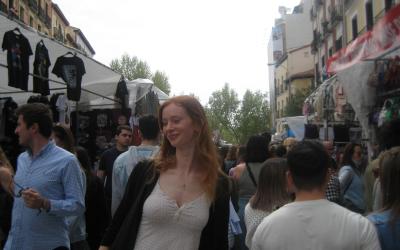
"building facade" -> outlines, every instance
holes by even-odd
[[[18,20],[24,24],[31,27],[44,34],[68,46],[79,50],[88,56],[93,57],[95,52],[91,45],[80,29],[71,26],[67,19],[62,12],[58,5],[49,0],[0,0],[0,11],[12,18]]]
[[[327,62],[330,57],[366,32],[372,29],[377,22],[394,6],[400,2],[400,0],[313,0],[310,12],[310,19],[312,20],[313,38],[311,45],[314,61],[315,86],[320,84],[329,77],[326,71]]]
[[[270,87],[270,99],[272,114],[273,127],[277,127],[275,123],[277,119],[286,116],[286,108],[297,91],[303,91],[308,88],[312,87],[314,77],[313,70],[313,58],[311,54],[311,43],[313,35],[312,30],[312,24],[309,15],[312,4],[311,0],[303,0],[296,6],[291,14],[286,14],[286,8],[280,7],[281,18],[275,20],[275,26],[273,27],[268,46],[270,51],[268,59],[269,61]]]

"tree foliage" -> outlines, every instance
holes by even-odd
[[[168,95],[169,95],[170,91],[170,85],[168,79],[168,78],[164,72],[156,71],[153,76],[152,79],[152,80],[157,87],[161,90]]]
[[[236,92],[228,86],[230,84],[225,84],[223,88],[212,93],[212,94],[206,107],[206,112],[208,120],[212,129],[219,132],[224,140],[234,143],[244,144],[251,135],[257,134],[267,131],[270,123],[270,111],[266,95],[258,91],[254,92],[247,90],[243,97],[242,101],[239,100]]]
[[[260,91],[252,92],[247,90],[244,95],[241,105],[240,111],[237,116],[237,128],[239,137],[239,141],[243,143],[247,141],[250,136],[255,134],[265,132],[268,128],[270,121],[271,114],[266,94],[262,94]]]
[[[235,120],[240,102],[237,94],[234,90],[230,88],[228,83],[226,83],[223,88],[212,93],[211,97],[209,99],[207,112],[208,110],[208,116],[212,124],[212,128],[219,131],[224,138],[231,139],[236,139],[236,122]]]
[[[155,87],[156,86],[168,95],[169,95],[170,91],[170,86],[167,75],[163,72],[157,71],[153,75],[147,62],[140,60],[135,56],[132,57],[125,53],[121,58],[113,59],[110,64],[110,67],[117,72],[123,75],[127,80],[132,80],[140,78],[145,79],[151,79],[154,83]]]
[[[312,93],[311,88],[307,88],[305,89],[301,89],[296,91],[290,98],[288,103],[285,108],[285,116],[298,116],[302,115],[302,111],[304,100]]]

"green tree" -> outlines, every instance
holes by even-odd
[[[289,101],[285,108],[285,116],[298,116],[302,115],[302,111],[304,100],[310,95],[312,91],[311,88],[305,88],[307,89],[303,89],[297,90],[294,94],[290,96]]]
[[[110,64],[110,67],[117,72],[121,74],[129,80],[133,80],[138,78],[149,79],[152,77],[151,71],[149,65],[144,61],[140,60],[135,56],[130,57],[129,55],[125,53],[126,54],[122,55],[120,59],[113,59]]]
[[[153,81],[155,86],[156,86],[161,90],[168,95],[169,95],[170,91],[170,86],[167,75],[164,72],[156,71],[152,77],[152,81]]]
[[[238,123],[237,128],[239,138],[238,139],[239,143],[244,144],[251,135],[259,134],[268,130],[269,125],[271,120],[271,114],[267,97],[267,94],[262,94],[260,91],[252,92],[248,89],[244,94],[240,109],[236,118]]]
[[[248,89],[244,95],[242,101],[238,100],[237,93],[232,89],[230,89],[228,84],[224,84],[226,85],[220,90],[213,92],[206,107],[206,113],[211,129],[219,131],[223,139],[230,142],[244,144],[251,135],[259,134],[269,129],[271,114],[266,94],[262,94],[260,91],[252,92]]]
[[[209,120],[211,128],[219,131],[224,139],[230,141],[235,141],[236,143],[236,138],[238,138],[236,130],[236,121],[235,119],[237,114],[240,101],[239,101],[237,93],[232,89],[230,88],[228,83],[225,83],[224,87],[220,90],[214,91],[209,99],[208,104],[206,108],[207,116]]]
[[[137,78],[135,78],[136,72],[135,72],[139,59],[135,56],[131,57],[127,54],[123,54],[120,59],[113,59],[110,64],[110,67],[117,72],[121,74],[129,80],[133,80]]]

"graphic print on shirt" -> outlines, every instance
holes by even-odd
[[[13,29],[5,33],[3,38],[2,47],[2,51],[7,50],[8,77],[8,85],[12,87],[18,88],[27,91],[28,89],[29,62],[29,56],[32,55],[32,51],[29,42],[27,38],[21,34],[15,33]]]
[[[82,76],[86,73],[84,65],[82,59],[76,56],[71,57],[61,56],[56,60],[55,66],[52,71],[55,75],[62,78],[67,84],[67,96],[69,100],[78,101],[80,100],[81,90],[81,86]]]
[[[33,74],[34,72],[33,83],[33,92],[38,93],[42,95],[50,95],[48,76],[49,78],[48,69],[50,65],[51,65],[49,57],[48,51],[43,42],[41,41],[36,45],[35,54],[34,67]]]
[[[65,79],[65,80],[67,84],[70,88],[76,88],[77,86],[77,69],[75,65],[64,65],[62,68],[62,74],[63,74],[62,78]]]
[[[22,65],[21,56],[22,52],[21,51],[20,45],[19,43],[15,43],[12,47],[11,49],[11,53],[12,67],[13,67],[18,70],[22,70]]]

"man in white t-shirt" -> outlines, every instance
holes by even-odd
[[[353,249],[363,249],[380,250],[379,241],[374,226],[365,218],[325,199],[325,188],[329,178],[328,169],[330,162],[328,154],[320,143],[307,141],[301,142],[294,146],[287,156],[289,169],[287,173],[288,189],[296,194],[295,201],[284,206],[265,218],[258,227],[252,241],[252,249],[256,250],[267,249],[272,249],[276,250],[285,249],[327,249],[331,250],[340,249],[352,250]]]

